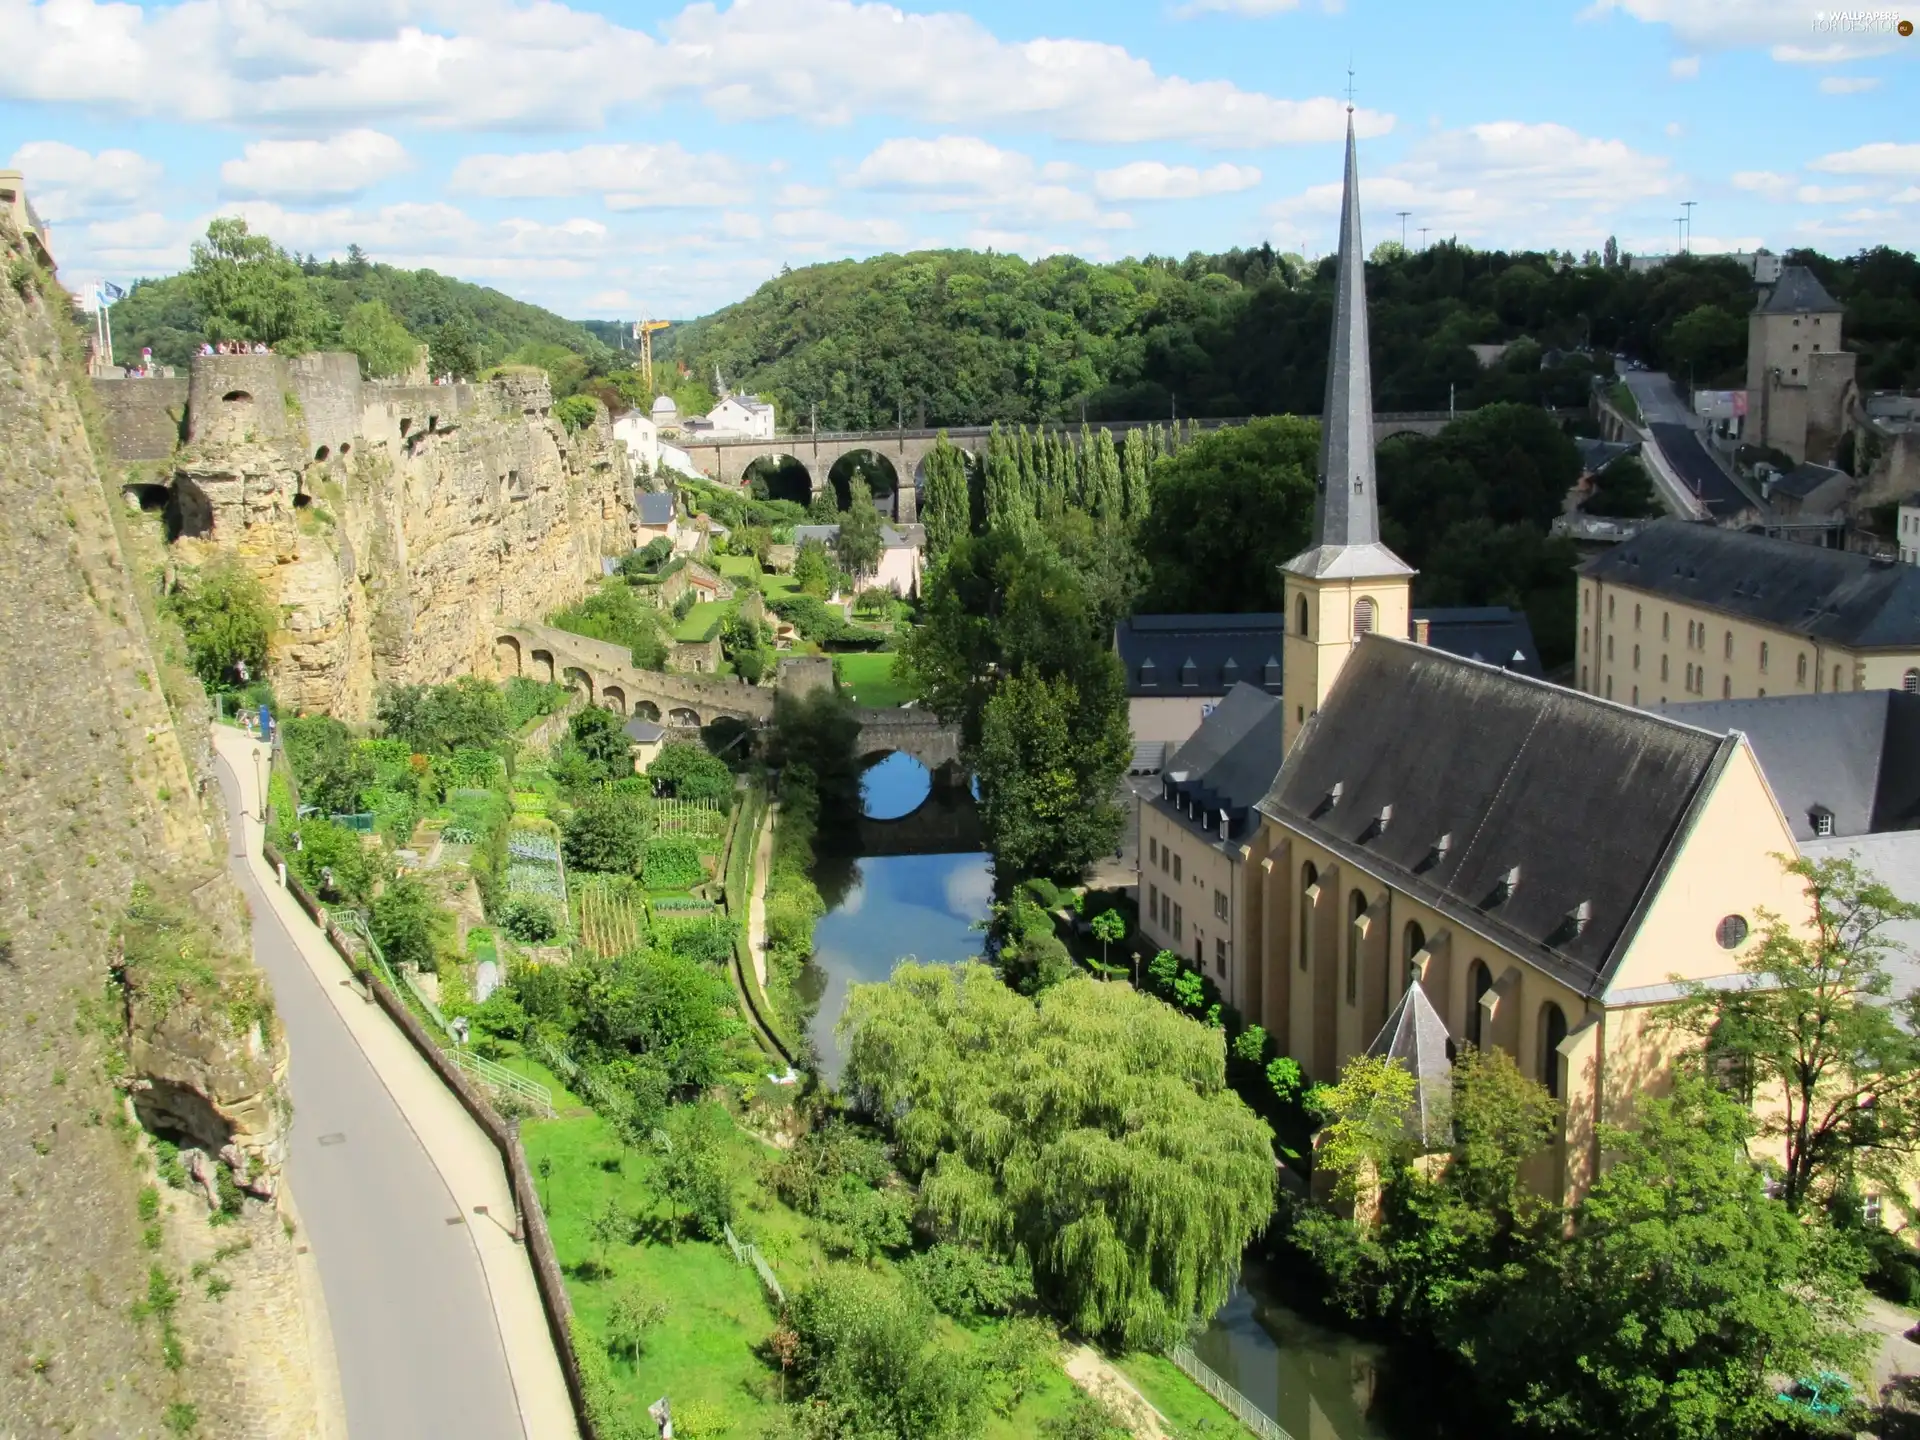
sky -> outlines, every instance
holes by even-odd
[[[1456,238],[1480,248],[1597,249],[1611,233],[1632,253],[1670,252],[1688,200],[1692,249],[1920,247],[1920,36],[1898,34],[1901,16],[1920,22],[1920,0],[1892,10],[1824,10],[1783,0],[1077,0],[969,0],[915,5],[835,0],[729,0],[683,5],[584,0],[0,0],[0,155],[23,172],[69,288],[175,272],[213,215],[240,214],[287,248],[328,258],[356,243],[374,259],[481,282],[575,318],[693,317],[742,297],[782,267],[905,249],[957,246],[1103,259],[1260,245],[1321,255],[1333,245],[1350,83],[1368,241]]]

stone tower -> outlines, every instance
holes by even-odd
[[[1312,546],[1283,565],[1287,631],[1283,656],[1283,697],[1288,748],[1307,718],[1318,710],[1359,636],[1374,631],[1401,637],[1408,636],[1412,569],[1379,541],[1367,316],[1355,138],[1349,109],[1334,318],[1322,419],[1323,430]]]

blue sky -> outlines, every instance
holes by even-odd
[[[1920,38],[1897,35],[1901,9],[1838,11],[1774,0],[1535,0],[1454,6],[1393,0],[1193,0],[893,5],[842,0],[724,0],[683,6],[548,0],[209,0],[143,5],[94,0],[0,0],[0,155],[25,172],[69,285],[174,271],[212,214],[239,213],[292,249],[332,256],[356,241],[375,258],[478,280],[577,317],[692,316],[739,298],[783,265],[943,244],[1107,258],[1256,244],[1324,252],[1334,229],[1348,64],[1353,65],[1368,240],[1426,233],[1493,247],[1672,249],[1681,201],[1694,200],[1693,248],[1920,246]]]

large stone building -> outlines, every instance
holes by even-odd
[[[1793,851],[1794,837],[1745,739],[1669,719],[1407,640],[1412,571],[1378,539],[1356,159],[1350,131],[1320,485],[1312,547],[1283,566],[1286,627],[1282,702],[1285,760],[1242,841],[1259,873],[1235,922],[1260,936],[1256,963],[1229,967],[1221,988],[1248,1018],[1264,1025],[1317,1081],[1376,1044],[1387,1024],[1443,1024],[1450,1043],[1501,1047],[1565,1104],[1565,1128],[1535,1164],[1534,1182],[1552,1195],[1578,1195],[1598,1169],[1598,1126],[1630,1120],[1634,1101],[1670,1073],[1677,1041],[1657,1020],[1680,979],[1730,982],[1757,934],[1760,911],[1795,914],[1803,900],[1774,856]]]
[[[1750,319],[1746,385],[1747,410],[1742,439],[1786,452],[1796,462],[1831,463],[1847,427],[1849,413],[1856,403],[1855,356],[1841,348],[1843,310],[1809,269],[1787,265],[1773,284],[1762,287]]]
[[[1668,519],[1650,523],[1628,541],[1585,562],[1578,583],[1578,686],[1585,691],[1632,704],[1872,689],[1920,689],[1920,569],[1869,556]]]

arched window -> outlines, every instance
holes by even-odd
[[[1632,668],[1637,671],[1640,667],[1641,655],[1641,651],[1640,646],[1636,643],[1632,649]]]
[[[1610,621],[1614,618],[1615,606],[1615,597],[1612,595],[1608,595],[1607,616]]]
[[[1759,647],[1759,663],[1761,672],[1765,673],[1769,670],[1770,654],[1770,648],[1769,643],[1763,640]]]
[[[1479,1049],[1483,1043],[1483,1012],[1480,1006],[1480,1000],[1492,987],[1492,979],[1490,971],[1484,962],[1476,959],[1469,968],[1467,991],[1468,1000],[1465,1029],[1469,1042]]]
[[[1660,668],[1660,677],[1663,682],[1669,679],[1669,657],[1664,654],[1661,657]]]
[[[1542,1006],[1540,1024],[1541,1046],[1540,1069],[1541,1082],[1554,1099],[1562,1098],[1558,1062],[1558,1047],[1566,1038],[1568,1026],[1565,1014],[1557,1004],[1548,1002]]]
[[[1357,889],[1350,891],[1348,935],[1348,951],[1345,978],[1345,1001],[1350,1006],[1357,1003],[1359,962],[1361,939],[1357,923],[1366,912],[1367,902],[1363,893]]]
[[[1907,693],[1920,693],[1920,668],[1909,668],[1904,674],[1902,684],[1903,691]]]
[[[1299,967],[1303,972],[1308,968],[1311,942],[1311,929],[1313,912],[1311,903],[1306,894],[1317,882],[1317,870],[1312,862],[1306,862],[1302,869],[1302,899],[1300,908],[1299,943]]]
[[[1731,675],[1723,677],[1722,694],[1724,699],[1728,699],[1732,698],[1732,690]]]
[[[1376,609],[1375,603],[1371,598],[1363,596],[1356,600],[1353,615],[1353,631],[1356,639],[1372,632],[1374,628]]]
[[[1405,986],[1410,988],[1415,978],[1414,969],[1414,960],[1426,946],[1426,939],[1423,928],[1418,922],[1409,921],[1404,930],[1403,960],[1405,969]]]
[[[1309,632],[1309,612],[1307,599],[1304,594],[1297,598],[1296,605],[1296,627],[1297,633],[1304,636]]]
[[[1734,647],[1734,636],[1732,630],[1727,630],[1724,637],[1723,658],[1729,660],[1733,659]]]
[[[1797,658],[1796,673],[1796,682],[1802,687],[1806,686],[1808,671],[1808,657],[1803,654]]]
[[[1670,623],[1670,612],[1663,612],[1662,621],[1662,637],[1663,641],[1670,639],[1670,632],[1671,628]]]
[[[1634,611],[1634,627],[1636,631],[1641,628],[1643,607],[1640,604],[1636,603]]]

